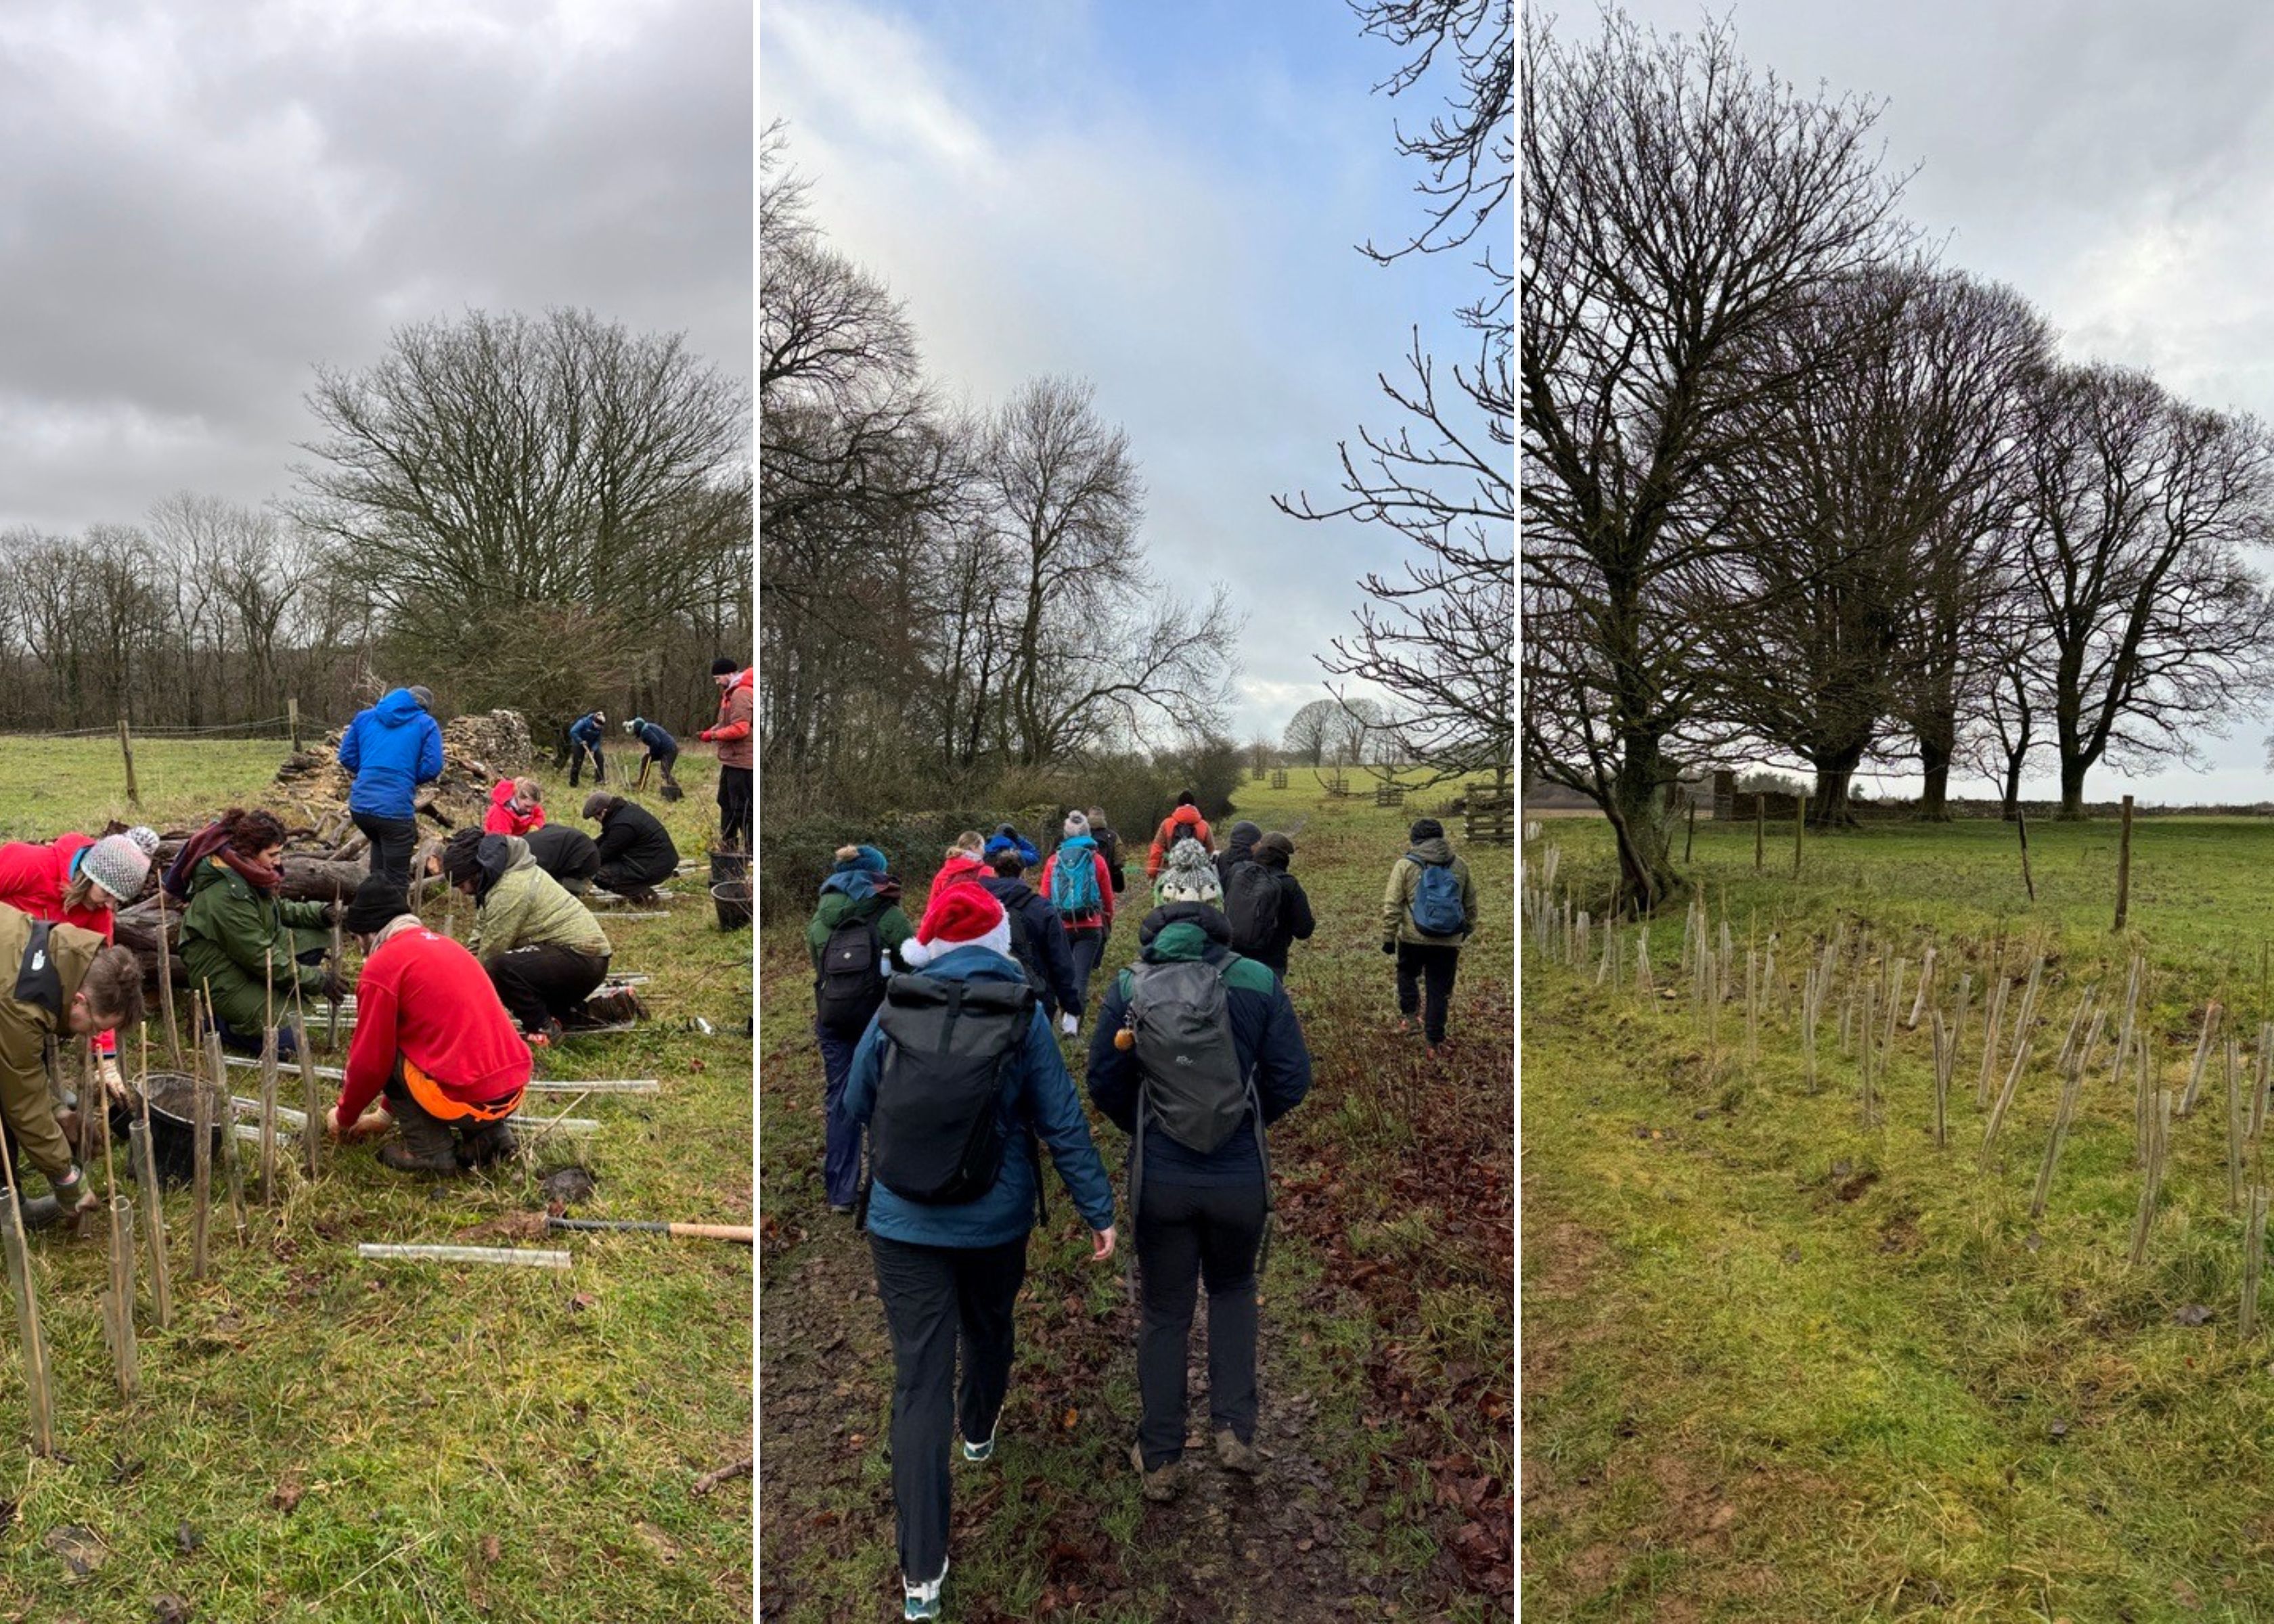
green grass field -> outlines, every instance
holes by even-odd
[[[1506,848],[1470,851],[1486,914],[1455,991],[1453,1055],[1441,1070],[1395,1031],[1391,966],[1380,951],[1380,892],[1412,813],[1323,798],[1308,773],[1295,771],[1285,792],[1243,785],[1234,816],[1298,831],[1295,867],[1321,921],[1316,938],[1296,948],[1288,981],[1314,1058],[1314,1092],[1272,1134],[1278,1224],[1262,1286],[1262,1477],[1246,1493],[1201,1463],[1176,1505],[1148,1507],[1126,1459],[1135,1425],[1134,1320],[1118,1270],[1089,1264],[1086,1235],[1053,1181],[1050,1224],[1032,1240],[1013,1382],[994,1462],[958,1471],[948,1615],[960,1624],[1060,1617],[1122,1621],[1501,1618],[1512,1590],[1510,1207],[1511,861]],[[810,968],[800,933],[786,928],[762,942],[762,1548],[765,1618],[799,1624],[899,1616],[888,1461],[891,1357],[863,1239],[825,1210],[820,1183],[823,1080],[810,1027]],[[1093,1129],[1126,1213],[1125,1136],[1093,1113]],[[1141,907],[1132,904],[1108,945],[1108,971],[1133,957]],[[931,853],[889,853],[921,895]],[[1144,838],[1133,820],[1132,898],[1141,883]],[[1195,1425],[1205,1423],[1204,1387],[1194,1382]]]
[[[2141,1021],[2161,1086],[2184,1088],[2209,1001],[2240,1039],[2246,1097],[2274,1004],[2263,968],[2274,927],[2274,823],[2161,818],[2136,824],[2128,930],[2111,933],[2119,831],[2112,823],[2029,830],[2037,901],[2026,898],[2012,825],[1883,826],[1808,840],[1796,882],[1790,824],[1768,831],[1766,874],[1754,875],[1754,829],[1698,824],[1692,871],[1736,942],[1735,989],[1715,1034],[1700,1031],[1679,962],[1682,918],[1659,919],[1651,934],[1658,995],[1638,995],[1630,930],[1617,991],[1525,944],[1522,1036],[1524,1597],[1528,1615],[1557,1620],[2136,1620],[2274,1618],[2274,1517],[2265,1492],[2274,1429],[2274,1336],[2238,1337],[2243,1222],[2229,1210],[2225,1068],[2215,1044],[2201,1107],[2172,1125],[2171,1164],[2142,1267],[2127,1259],[2139,1192],[2132,1082],[2112,1079],[2113,1024],[2095,1051],[2042,1219],[2029,1212],[2056,1103],[2053,1060],[2087,983],[2118,1005],[2133,950],[2151,966]],[[1862,1124],[1856,1059],[1841,1054],[1837,1006],[1852,983],[1844,968],[1822,1020],[1819,1086],[1807,1087],[1795,1018],[1773,1012],[1748,1064],[1742,987],[1747,944],[1779,937],[1780,982],[1797,985],[1800,942],[1821,942],[1837,923],[1874,959],[1939,952],[1932,1004],[1948,1012],[1961,972],[1973,976],[1972,1012],[1954,1065],[1948,1149],[1933,1145],[1930,1024],[1897,1031],[1878,1125]],[[2017,983],[2041,951],[2047,969],[2029,1058],[1995,1150],[1983,1155],[1986,1111],[1977,1106],[1984,986],[1994,967]],[[1555,820],[1525,855],[1561,848],[1559,883],[1599,911],[1611,876],[1608,828],[1595,820]],[[2244,1178],[2265,1178],[2263,1144],[2250,1144]]]
[[[52,1349],[59,1455],[31,1456],[13,1314],[0,1322],[0,1606],[19,1619],[148,1620],[160,1597],[180,1598],[200,1620],[721,1621],[749,1618],[754,1601],[748,1479],[692,1498],[695,1477],[749,1453],[752,1423],[751,1253],[740,1246],[629,1237],[528,1237],[513,1220],[544,1207],[529,1169],[442,1185],[386,1173],[366,1148],[328,1148],[314,1185],[287,1178],[279,1207],[252,1206],[247,1245],[217,1223],[213,1277],[190,1282],[188,1192],[169,1192],[175,1320],[159,1332],[143,1294],[139,1397],[119,1401],[96,1310],[105,1267],[99,1242],[34,1237],[36,1286]],[[653,1021],[631,1034],[574,1041],[546,1059],[544,1076],[659,1079],[659,1096],[590,1096],[573,1109],[604,1124],[580,1157],[600,1180],[590,1215],[750,1222],[749,936],[719,931],[699,876],[685,877],[667,920],[606,921],[620,970],[647,972]],[[129,814],[116,741],[0,741],[0,834],[35,838]],[[282,752],[277,744],[137,742],[136,763],[148,821],[179,822],[260,793]],[[567,1245],[571,1271],[360,1263],[358,1241]],[[687,801],[664,811],[684,852],[699,857],[714,819],[712,762],[686,758]],[[85,1530],[97,1562],[77,1578],[49,1537]],[[578,1157],[566,1144],[539,1152],[534,1176]],[[560,1114],[575,1096],[530,1096]],[[700,1014],[719,1035],[680,1030]],[[548,777],[551,805],[573,799]]]

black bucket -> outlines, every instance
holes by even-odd
[[[753,899],[749,853],[716,850],[711,857],[711,891],[721,930],[730,931],[749,928],[753,921]]]
[[[162,1185],[188,1186],[194,1175],[196,1090],[201,1086],[211,1091],[211,1082],[185,1074],[154,1071],[147,1078],[152,1154]],[[211,1164],[217,1176],[223,1154],[221,1136],[233,1124],[233,1113],[225,1100],[215,1097],[209,1130]],[[124,1145],[135,1113],[115,1105],[109,1113],[114,1142]]]

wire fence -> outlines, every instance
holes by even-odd
[[[200,726],[146,725],[125,719],[131,736],[136,740],[200,739],[290,740],[294,719],[288,714],[266,718]],[[116,724],[71,729],[42,730],[0,729],[0,737],[66,740],[116,737],[119,725]],[[320,738],[330,729],[328,724],[304,716],[297,719],[302,740],[311,736]]]

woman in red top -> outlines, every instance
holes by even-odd
[[[484,823],[485,833],[520,837],[546,826],[546,816],[541,802],[541,786],[531,778],[501,779],[492,791],[490,808]]]
[[[343,919],[366,954],[358,985],[358,1017],[339,1098],[326,1124],[333,1138],[358,1139],[399,1123],[402,1138],[380,1147],[379,1161],[395,1171],[448,1175],[511,1154],[516,1144],[507,1120],[519,1103],[531,1072],[531,1053],[479,963],[463,945],[425,929],[399,883],[375,875],[363,881]],[[383,1096],[387,1105],[366,1118],[365,1109]]]
[[[0,902],[36,920],[74,926],[100,935],[107,946],[114,943],[115,909],[136,899],[147,881],[152,858],[140,844],[124,835],[109,835],[98,839],[79,833],[65,833],[49,845],[14,842],[0,845]],[[122,1098],[125,1088],[116,1059],[116,1033],[106,1030],[96,1038],[101,1073],[108,1090]]]

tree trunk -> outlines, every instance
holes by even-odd
[[[2059,821],[2083,821],[2086,817],[2083,799],[2084,782],[2090,763],[2082,757],[2064,753],[2060,766],[2060,803],[2056,816]]]
[[[1679,891],[1682,882],[1670,860],[1672,824],[1667,788],[1671,774],[1666,771],[1654,740],[1630,738],[1610,786],[1610,797],[1606,808],[1616,840],[1622,876],[1622,896],[1626,905],[1638,914],[1657,908]]]
[[[1952,745],[1955,729],[1949,718],[1939,715],[1923,725],[1920,731],[1920,755],[1924,776],[1924,786],[1917,813],[1919,821],[1936,822],[1952,821],[1946,800],[1954,750]]]
[[[1853,775],[1863,756],[1861,745],[1845,748],[1834,753],[1812,758],[1816,783],[1809,808],[1809,824],[1818,829],[1853,827],[1855,821],[1850,804],[1850,790]]]
[[[2008,752],[2007,771],[2005,775],[2001,816],[2004,821],[2014,822],[2018,818],[2019,789],[2027,750]]]

